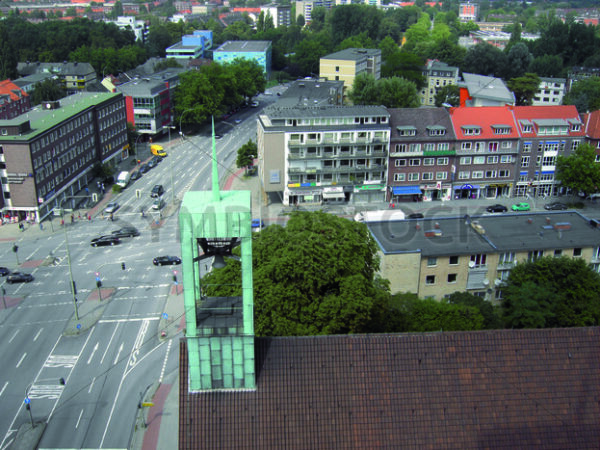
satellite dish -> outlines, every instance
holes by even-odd
[[[483,282],[484,285],[487,286],[489,285],[489,281],[488,279],[484,279]]]
[[[498,279],[496,279],[494,283],[496,287],[497,286],[500,286],[502,284],[502,280]]]
[[[470,268],[474,268],[475,267],[475,263],[474,261],[470,261],[468,264],[468,265]]]

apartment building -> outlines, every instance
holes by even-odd
[[[367,225],[379,246],[381,261],[380,275],[389,280],[392,293],[409,292],[424,298],[428,297],[440,299],[455,292],[468,292],[495,301],[502,299],[502,286],[514,265],[520,262],[533,261],[544,256],[580,258],[591,264],[597,272],[600,267],[600,229],[589,224],[590,220],[576,211],[537,213],[520,213],[459,217],[446,217],[373,223]]]
[[[29,110],[31,106],[29,95],[25,91],[12,81],[7,79],[8,80],[0,81],[0,120],[11,119]]]
[[[47,63],[37,62],[32,63],[28,62],[19,62],[17,66],[17,71],[22,77],[36,73],[49,73],[57,76],[63,85],[68,95],[75,93],[84,91],[95,83],[97,79],[95,71],[91,64],[87,63],[71,62],[51,62]]]
[[[560,155],[567,156],[585,140],[585,129],[575,106],[570,105],[552,107],[536,106],[523,106],[513,108],[514,114],[521,138],[521,147],[518,174],[514,196],[518,197],[529,196],[548,196],[562,194],[563,188],[555,181],[556,158]]]
[[[213,52],[213,60],[220,63],[230,63],[239,58],[244,59],[253,60],[262,68],[267,80],[270,80],[272,57],[272,45],[271,41],[226,41]]]
[[[306,24],[310,24],[312,11],[316,7],[323,7],[329,10],[336,4],[335,0],[300,0],[295,2],[295,8],[296,14],[295,21],[300,17],[298,16],[303,16]]]
[[[200,58],[205,58],[206,52],[212,48],[213,38],[212,30],[194,30],[192,35],[183,35],[182,40],[166,49],[166,57],[171,58],[185,60]]]
[[[477,21],[479,10],[479,4],[475,2],[476,3],[466,2],[461,2],[459,6],[459,20],[464,23],[472,21],[473,22]]]
[[[91,172],[94,164],[113,164],[128,156],[125,104],[123,96],[118,93],[81,93],[66,97],[58,101],[45,103],[13,119],[0,121],[0,175],[2,182],[3,213],[23,219],[28,218],[33,221],[42,219],[50,214],[55,207],[74,207],[84,198],[82,191],[93,177]]]
[[[379,106],[331,106],[286,108],[275,104],[263,110],[258,118],[257,142],[259,157],[259,174],[263,188],[267,194],[274,194],[279,196],[284,205],[319,204],[334,202],[344,202],[354,204],[382,201],[386,199],[387,167],[389,144],[389,114],[386,108]]]
[[[532,102],[532,106],[551,106],[562,105],[563,98],[566,93],[567,80],[564,78],[543,78],[540,78],[540,84]]]
[[[284,27],[289,27],[291,24],[291,6],[287,5],[280,5],[276,3],[272,3],[260,7],[260,11],[264,13],[265,17],[270,16],[273,21],[273,25],[275,28]]]
[[[403,108],[388,110],[390,115],[390,144],[388,168],[388,200],[393,203],[422,200],[450,200],[452,195],[452,187],[456,162],[456,138],[450,116],[445,108]]]
[[[453,199],[466,199],[508,197],[512,196],[515,179],[516,165],[519,153],[519,130],[516,126],[511,107],[480,107],[476,108],[449,108],[449,112],[456,137],[456,174],[453,185]]]
[[[426,106],[435,106],[435,97],[438,91],[443,87],[450,85],[457,85],[459,80],[459,68],[451,66],[437,60],[429,60],[424,68],[422,73],[426,80],[426,84],[420,92],[420,97],[421,105]]]
[[[137,42],[146,43],[149,35],[149,27],[147,23],[143,20],[138,20],[133,16],[118,16],[116,20],[106,20],[107,23],[112,23],[116,25],[119,29],[124,30],[128,30],[134,33]]]
[[[328,80],[340,80],[344,82],[344,97],[346,97],[348,91],[352,89],[355,78],[359,75],[364,73],[373,75],[376,80],[381,77],[381,50],[377,49],[353,48],[348,48],[320,58],[320,68],[319,77]]]

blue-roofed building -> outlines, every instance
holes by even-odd
[[[212,48],[213,38],[211,30],[194,30],[193,34],[183,36],[181,41],[171,46],[166,49],[166,57],[178,59],[193,59],[205,57],[206,51]]]
[[[213,53],[213,60],[220,63],[230,63],[237,59],[247,59],[256,61],[262,69],[267,79],[270,79],[272,55],[272,45],[271,41],[226,41],[218,48]]]

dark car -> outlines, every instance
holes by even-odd
[[[130,226],[126,226],[117,230],[112,231],[111,235],[118,238],[139,236],[140,234],[138,230],[134,227]]]
[[[160,256],[153,259],[153,264],[157,266],[160,265],[174,265],[181,264],[181,260],[179,257],[173,256]]]
[[[154,159],[152,159],[146,164],[149,171],[151,169],[155,167],[156,167],[157,163]]]
[[[494,205],[488,206],[486,209],[487,212],[494,213],[501,213],[509,211],[507,210],[509,209],[505,206],[500,204],[496,204]]]
[[[141,174],[140,170],[135,170],[137,171],[132,172],[130,177],[130,181],[134,181],[140,178],[142,174]]]
[[[10,270],[5,267],[0,267],[0,276],[5,276],[10,274]]]
[[[424,218],[424,215],[421,213],[413,213],[406,216],[410,219],[419,219]]]
[[[150,195],[152,198],[156,198],[160,197],[164,193],[164,189],[162,185],[158,184],[153,187]]]
[[[166,157],[166,153],[165,152],[164,156],[155,155],[152,159],[155,163],[155,165],[158,165],[161,161],[162,163],[163,158]]]
[[[100,246],[108,246],[108,245],[112,246],[120,243],[120,239],[117,237],[113,235],[105,235],[91,240],[91,246],[95,247]]]
[[[568,209],[568,206],[566,204],[558,202],[554,202],[552,203],[547,204],[543,207],[547,210],[564,210]]]
[[[8,284],[23,282],[30,282],[34,280],[34,278],[31,274],[20,272],[14,272],[8,276],[7,281]]]
[[[143,173],[141,174],[148,172],[150,169],[147,164],[142,164],[139,169],[140,173]]]

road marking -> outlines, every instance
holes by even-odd
[[[53,368],[64,367],[68,368],[72,368],[78,361],[79,355],[52,355],[45,361],[44,367]]]
[[[158,317],[135,318],[117,319],[107,319],[98,321],[98,323],[114,323],[129,322],[133,322],[149,320],[160,320],[160,316],[156,316]]]
[[[92,390],[96,379],[96,377],[93,377],[92,381],[88,390],[88,393],[91,393]]]
[[[75,427],[77,429],[79,425],[82,415],[84,410],[82,409],[80,413],[77,421]]]
[[[100,362],[100,364],[102,364],[107,353],[111,343],[113,339],[118,328],[118,325],[117,325],[114,330],[109,341],[104,353]]]
[[[24,353],[19,361],[16,366],[16,368],[19,368],[21,364],[25,358],[27,354],[28,353]]]
[[[99,343],[97,342],[92,351],[89,358],[88,359],[87,364],[89,365],[93,357],[99,346]]]
[[[41,328],[37,333],[33,339],[34,342],[38,339],[44,328]]]
[[[31,399],[45,399],[54,400],[59,399],[64,387],[63,385],[32,385],[28,392],[28,397]]]
[[[16,336],[19,332],[19,330],[15,331],[15,332],[8,342],[9,343],[11,343]]]
[[[123,341],[120,346],[117,354],[114,360],[113,365],[113,366],[116,365],[119,359],[120,353],[122,352],[124,345]]]
[[[6,388],[8,384],[8,381],[6,381],[4,385],[0,391],[0,396],[2,395]]]
[[[129,359],[127,367],[131,368],[123,375],[125,376],[134,368],[137,363],[137,357],[139,353],[139,349],[140,349],[144,342],[145,336],[148,330],[150,322],[149,320],[145,320],[140,328]]]
[[[166,367],[169,354],[172,343],[172,340],[169,340],[167,347],[166,352],[161,370],[161,372],[159,378],[159,384],[162,383],[164,374]]]

